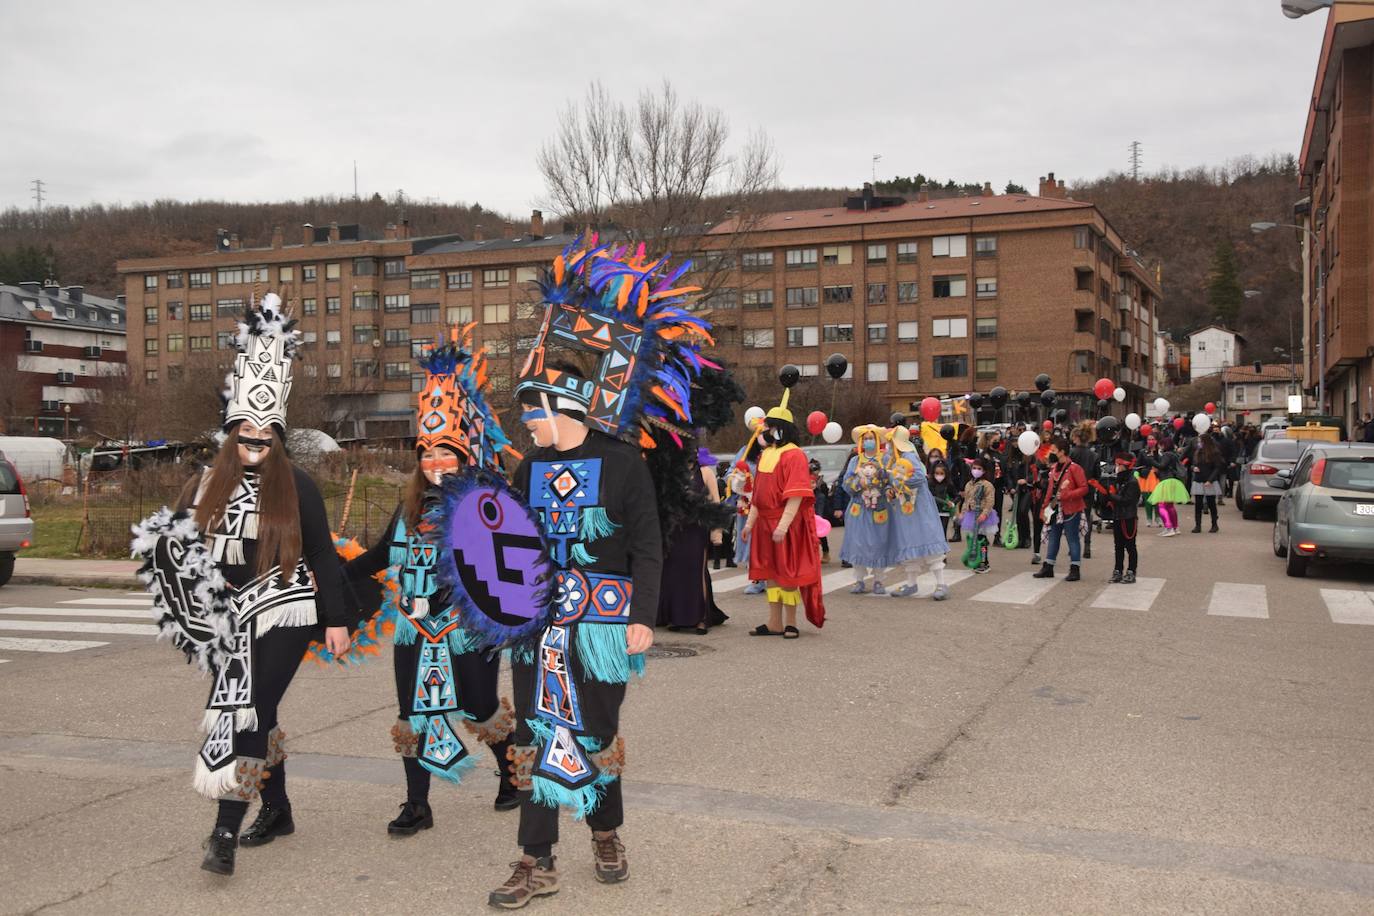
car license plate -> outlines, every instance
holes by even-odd
[[[1362,516],[1374,516],[1374,504],[1357,504],[1354,510],[1354,514]]]

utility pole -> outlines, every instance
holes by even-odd
[[[1131,172],[1133,180],[1138,182],[1142,157],[1142,145],[1140,141],[1136,140],[1131,143],[1129,147],[1130,153],[1129,159],[1131,168]]]
[[[874,154],[872,157],[872,182],[876,190],[877,183],[876,174],[876,167],[878,163],[882,158],[882,154]]]
[[[41,179],[35,179],[31,181],[31,186],[35,203],[35,212],[38,224],[41,228],[42,222],[42,210],[44,194],[44,181]]]

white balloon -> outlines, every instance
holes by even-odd
[[[822,437],[825,442],[831,444],[838,443],[843,434],[842,426],[837,422],[830,420],[823,429],[822,433]]]
[[[1114,400],[1118,402],[1123,402],[1126,396],[1125,388],[1117,387],[1114,389],[1113,396]]]
[[[1200,434],[1207,432],[1211,427],[1211,419],[1206,413],[1199,413],[1194,416],[1192,423],[1195,430]]]
[[[744,415],[745,427],[752,430],[757,422],[761,421],[766,417],[766,413],[762,407],[754,406],[747,409]]]
[[[1028,430],[1020,434],[1017,441],[1017,445],[1019,449],[1024,455],[1029,456],[1034,454],[1039,449],[1041,442],[1039,435],[1033,431]]]
[[[1138,413],[1131,412],[1126,415],[1124,419],[1124,423],[1129,430],[1134,431],[1138,429],[1142,424],[1142,420]]]
[[[1167,399],[1160,397],[1155,400],[1154,405],[1156,413],[1162,416],[1168,412],[1170,408],[1170,403]]]

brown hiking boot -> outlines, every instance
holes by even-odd
[[[524,908],[534,897],[556,894],[559,889],[554,856],[534,859],[527,856],[512,864],[513,874],[503,885],[489,894],[489,905],[499,908],[510,909]]]
[[[609,884],[622,882],[628,878],[628,864],[625,854],[625,849],[616,832],[612,831],[608,836],[599,836],[594,832],[592,836],[596,878],[599,882]]]

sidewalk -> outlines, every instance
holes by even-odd
[[[52,559],[17,557],[15,563],[14,573],[10,581],[15,584],[37,585],[67,587],[99,587],[125,589],[140,588],[136,573],[142,564],[134,560]]]

